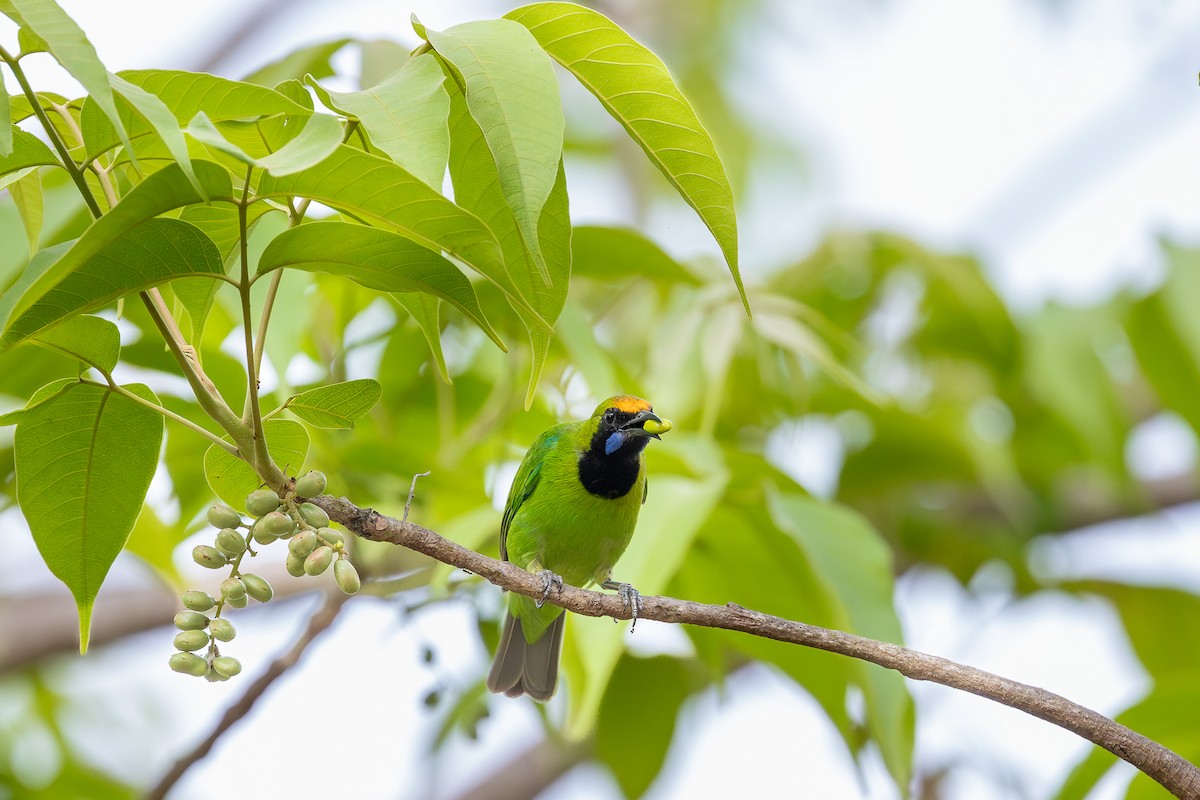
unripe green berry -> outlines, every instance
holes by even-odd
[[[290,554],[303,558],[313,551],[317,545],[317,533],[312,530],[304,530],[296,534],[289,542],[289,550]]]
[[[205,677],[208,682],[223,682],[229,679],[224,675],[211,668],[205,673]]]
[[[294,530],[296,526],[295,522],[287,515],[278,511],[274,511],[263,517],[255,526],[260,527],[267,533],[276,538],[282,538],[291,534]]]
[[[310,471],[296,481],[295,488],[295,493],[301,497],[314,497],[321,494],[325,491],[327,483],[325,475],[318,471]]]
[[[248,512],[255,517],[261,517],[277,509],[280,503],[280,499],[274,491],[269,489],[258,489],[246,497],[246,507]]]
[[[258,520],[253,525],[251,529],[252,538],[257,543],[261,545],[268,545],[275,541],[276,537],[269,533],[262,523],[262,520]]]
[[[224,528],[217,535],[215,542],[217,548],[229,558],[233,558],[242,553],[246,548],[246,542],[244,536],[236,530],[231,528]]]
[[[348,559],[340,558],[334,564],[334,574],[335,580],[338,586],[345,594],[350,595],[356,594],[361,589],[361,580],[353,564]]]
[[[216,604],[216,600],[206,592],[195,590],[188,590],[183,593],[182,598],[183,605],[190,610],[203,612],[209,610]]]
[[[225,678],[233,677],[241,672],[242,666],[240,662],[235,658],[228,656],[219,656],[213,660],[212,665],[213,670]]]
[[[285,563],[285,567],[288,574],[294,577],[302,577],[306,575],[304,564],[305,558],[289,553]]]
[[[240,579],[236,577],[231,577],[224,580],[220,585],[220,590],[223,597],[230,600],[239,597],[244,597],[247,593],[247,588],[245,583]]]
[[[304,503],[299,506],[299,513],[304,522],[313,528],[317,528],[328,526],[329,522],[329,518],[327,514],[324,510],[312,503]]]
[[[224,566],[227,562],[226,556],[215,548],[207,545],[198,545],[193,548],[192,555],[195,562],[204,567],[212,569],[218,569]]]
[[[253,574],[246,573],[241,575],[241,581],[245,584],[246,593],[253,599],[259,602],[265,603],[271,600],[273,596],[273,590],[269,583],[261,577]]]
[[[332,528],[328,527],[322,527],[317,530],[317,536],[330,546],[340,550],[340,546],[344,546],[344,535]]]
[[[209,627],[210,635],[218,641],[227,642],[235,639],[236,631],[232,623],[223,618],[215,618],[211,620]]]
[[[176,652],[169,658],[169,666],[174,671],[195,676],[199,676],[204,675],[208,668],[207,663],[205,659],[190,652]]]
[[[248,598],[245,594],[240,596],[224,598],[227,604],[234,608],[245,608],[248,603]]]
[[[304,569],[308,575],[313,576],[322,574],[329,566],[333,557],[333,550],[327,546],[322,546],[317,548],[305,558]]]
[[[205,647],[209,644],[209,634],[201,630],[187,630],[181,632],[175,636],[173,641],[176,649],[183,651],[193,651],[201,649]]]
[[[233,509],[222,504],[215,504],[207,511],[207,517],[209,524],[216,528],[235,528],[242,524],[242,520],[240,514]]]
[[[204,630],[209,624],[209,617],[202,613],[195,611],[184,611],[177,613],[174,617],[174,625],[181,630]]]

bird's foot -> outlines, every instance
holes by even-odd
[[[643,608],[643,604],[640,593],[629,583],[615,581],[610,579],[601,584],[602,588],[616,591],[623,602],[625,609],[631,616],[631,634],[636,627],[637,620]],[[615,618],[613,622],[619,622]]]
[[[563,580],[561,576],[548,569],[545,569],[538,573],[542,581],[542,587],[543,591],[540,599],[535,601],[536,607],[540,609],[548,598],[552,589],[561,593],[563,586]]]

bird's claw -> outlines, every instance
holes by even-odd
[[[545,568],[538,574],[542,581],[542,594],[541,598],[535,601],[536,607],[540,609],[548,598],[552,589],[561,593],[563,586],[563,580],[561,576]]]
[[[629,583],[608,580],[601,584],[602,588],[616,590],[624,605],[625,610],[630,613],[631,621],[631,633],[635,630],[637,620],[643,608],[643,604],[640,593]],[[615,618],[613,622],[620,622]]]

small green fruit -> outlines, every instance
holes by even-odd
[[[219,641],[226,642],[233,640],[236,634],[234,626],[227,620],[223,618],[213,618],[210,623],[209,628],[211,636]]]
[[[246,497],[246,507],[248,512],[255,517],[261,517],[277,509],[280,504],[280,499],[276,493],[269,489],[258,489]]]
[[[191,610],[201,612],[210,610],[216,603],[215,599],[206,592],[195,590],[188,590],[183,593],[182,598],[182,602],[185,607]]]
[[[245,597],[247,590],[246,584],[240,579],[236,577],[231,577],[224,580],[220,585],[220,589],[222,596],[229,600],[240,597]]]
[[[202,630],[208,627],[210,621],[208,616],[202,613],[195,611],[184,611],[177,613],[174,617],[174,625],[181,630]]]
[[[228,656],[219,656],[213,660],[212,666],[213,670],[223,677],[228,678],[235,676],[241,672],[242,666],[240,662],[235,658]]]
[[[288,515],[278,511],[273,511],[262,518],[255,526],[260,527],[267,533],[274,537],[279,538],[287,537],[295,530],[296,524]]]
[[[208,522],[215,528],[235,528],[242,524],[242,520],[240,514],[233,509],[222,504],[215,504],[208,510],[207,515]]]
[[[303,558],[313,551],[317,544],[317,532],[310,530],[305,530],[296,534],[289,542],[289,550],[290,554]]]
[[[207,545],[198,545],[193,548],[192,555],[195,562],[201,566],[212,569],[218,569],[226,565],[227,561],[226,556],[215,548]]]
[[[289,553],[285,563],[285,567],[288,574],[294,577],[302,577],[306,574],[304,565],[305,561],[304,557]]]
[[[204,675],[208,668],[207,663],[205,659],[190,652],[176,652],[169,658],[169,667],[176,672],[198,676]]]
[[[233,608],[245,608],[248,603],[248,598],[245,594],[240,596],[225,598],[225,602]]]
[[[327,544],[336,549],[341,549],[344,545],[345,540],[343,534],[332,528],[328,527],[322,527],[317,530],[317,536]]]
[[[246,593],[253,599],[259,602],[265,603],[271,600],[273,596],[273,590],[269,583],[261,577],[253,574],[241,574],[241,580],[245,586]]]
[[[232,528],[224,528],[217,535],[215,542],[217,548],[229,558],[233,558],[241,554],[246,548],[246,542],[244,536],[236,530]]]
[[[302,503],[299,508],[299,512],[303,521],[313,528],[320,528],[329,525],[329,518],[325,511],[319,507],[311,503]]]
[[[213,669],[208,669],[204,676],[208,682],[223,682],[229,679],[227,676],[221,674]]]
[[[187,630],[181,632],[174,637],[174,645],[178,650],[185,651],[193,651],[201,649],[205,647],[209,644],[209,634],[201,630]]]
[[[261,545],[268,545],[275,541],[276,537],[269,533],[263,524],[263,520],[260,519],[254,523],[251,529],[252,538],[257,543]]]
[[[322,546],[317,548],[305,558],[304,569],[308,575],[313,576],[322,574],[329,566],[333,557],[333,550],[327,546]]]
[[[340,558],[334,563],[334,574],[335,580],[339,588],[347,595],[354,595],[361,589],[361,580],[353,564],[348,559]]]
[[[325,491],[327,483],[326,476],[322,473],[318,471],[311,471],[306,474],[297,480],[295,487],[295,493],[301,497],[314,497],[321,494]]]

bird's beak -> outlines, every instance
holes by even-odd
[[[660,434],[671,430],[673,424],[668,420],[662,420],[651,411],[642,411],[635,415],[622,429],[632,434],[661,439]]]

